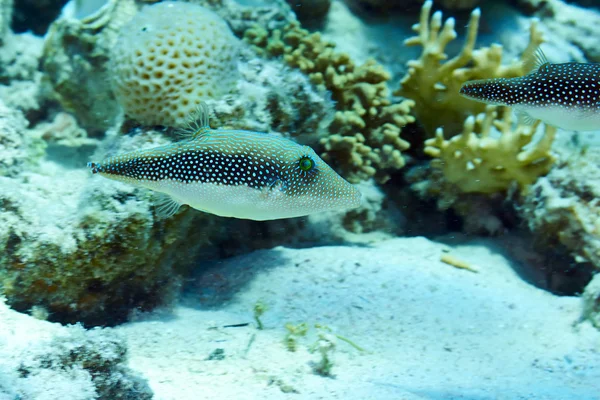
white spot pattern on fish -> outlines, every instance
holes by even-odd
[[[490,104],[512,106],[518,112],[526,114],[530,117],[561,128],[571,130],[591,130],[600,129],[600,63],[575,63],[553,64],[545,62],[532,73],[523,77],[513,78],[501,78],[471,81],[465,83],[460,89],[460,93],[469,98]]]
[[[92,172],[116,180],[148,188],[169,195],[175,204],[167,202],[165,208],[170,215],[177,210],[179,204],[187,204],[197,209],[223,216],[261,220],[294,217],[332,209],[356,208],[360,203],[360,194],[357,189],[337,174],[309,147],[275,135],[239,130],[210,130],[206,115],[201,115],[202,122],[194,131],[191,139],[152,149],[137,151],[109,158],[100,163],[89,163]]]

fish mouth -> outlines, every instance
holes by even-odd
[[[471,98],[471,97],[468,92],[466,85],[463,85],[459,90],[459,94],[464,97],[467,98]]]
[[[490,81],[488,80],[472,80],[464,83],[459,90],[459,94],[467,98],[473,98],[477,99]]]
[[[464,83],[459,90],[458,93],[463,97],[483,103],[491,105],[506,105],[506,99],[502,98],[505,94],[506,90],[511,88],[510,86],[505,78],[493,78],[489,79],[473,80]]]

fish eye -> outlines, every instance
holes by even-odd
[[[298,161],[298,165],[301,171],[305,172],[309,172],[313,170],[315,167],[315,163],[311,157],[307,156],[302,156]]]

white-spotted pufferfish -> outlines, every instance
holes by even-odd
[[[123,182],[147,188],[167,195],[159,208],[159,215],[165,217],[173,215],[184,203],[196,209],[221,216],[255,220],[269,220],[302,216],[322,211],[354,208],[360,206],[361,196],[359,191],[327,165],[310,147],[297,144],[291,140],[271,134],[239,130],[213,130],[208,125],[208,107],[203,102],[198,111],[199,117],[189,139],[150,149],[136,151],[109,158],[99,163],[87,163],[92,173]]]
[[[525,76],[516,78],[502,78],[478,80],[466,82],[460,89],[460,93],[466,97],[490,104],[510,106],[518,113],[521,122],[530,123],[537,119],[547,124],[568,130],[583,131],[596,130],[600,129],[600,63],[572,63],[550,64],[539,49],[537,56],[537,62],[531,73]]]

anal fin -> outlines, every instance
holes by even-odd
[[[182,204],[174,199],[170,196],[161,192],[156,195],[158,196],[155,202],[156,212],[158,219],[165,219],[170,217],[177,213]]]

